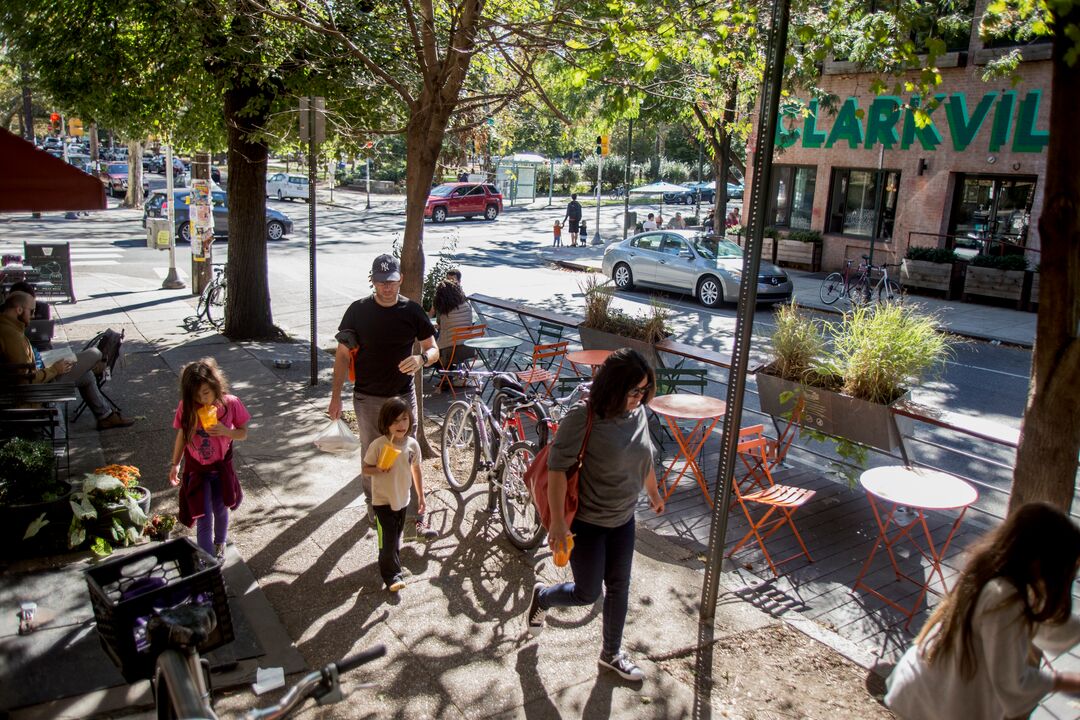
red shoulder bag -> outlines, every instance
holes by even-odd
[[[525,472],[524,481],[529,489],[532,500],[537,509],[541,523],[545,529],[550,529],[551,515],[548,498],[548,458],[553,441],[541,448]],[[579,492],[578,484],[580,471],[592,426],[592,415],[591,408],[587,408],[587,423],[583,442],[579,451],[575,465],[567,471],[567,483],[564,511],[567,527],[572,521],[578,508]]]

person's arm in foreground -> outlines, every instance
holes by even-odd
[[[178,474],[180,465],[183,455],[183,449],[185,443],[183,429],[177,429],[173,449],[170,458],[169,476],[168,478],[171,485],[175,486],[179,485],[180,480]]]
[[[657,515],[662,514],[665,508],[665,502],[659,493],[657,480],[654,466],[650,465],[645,482],[645,489],[649,499],[651,507]]]
[[[340,418],[342,408],[341,393],[345,379],[348,374],[348,367],[351,360],[350,350],[346,345],[339,343],[336,350],[334,363],[331,398],[327,413],[333,421]]]

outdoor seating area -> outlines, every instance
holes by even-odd
[[[801,402],[787,419],[767,416],[753,406],[749,392],[739,434],[736,465],[727,518],[725,571],[740,578],[739,597],[777,616],[793,613],[835,632],[868,662],[894,662],[903,653],[957,573],[966,547],[998,522],[1002,498],[948,472],[921,467],[907,456],[912,449],[872,459],[860,482],[843,479],[828,471],[829,462],[800,436]],[[655,516],[643,495],[638,507],[638,524],[669,539],[703,562],[709,544],[725,415],[726,367],[719,356],[670,343],[674,352],[662,352],[657,377],[657,395],[649,405],[660,487],[667,504],[664,514]],[[474,310],[487,324],[488,338],[514,339],[519,362],[529,363],[539,319],[523,306],[473,295]],[[611,350],[577,349],[574,326],[568,322],[563,336],[569,340],[565,374],[596,366]],[[930,431],[961,433],[971,442],[1009,443],[984,429],[969,435],[960,422],[945,427],[937,416],[917,417]],[[428,406],[437,415],[438,404]]]

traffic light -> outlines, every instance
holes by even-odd
[[[603,136],[596,136],[596,143],[595,154],[599,156],[602,154],[602,142]]]
[[[79,137],[83,136],[84,134],[83,122],[77,118],[73,118],[68,121],[68,134],[72,136]]]
[[[50,114],[50,133],[59,133],[61,126],[61,117],[58,113],[54,112]]]
[[[600,154],[605,157],[610,154],[610,135],[601,135],[600,138]]]

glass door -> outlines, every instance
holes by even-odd
[[[1004,246],[1025,247],[1037,178],[1033,176],[1008,176],[960,175],[951,213],[949,234],[955,237],[955,247],[978,252],[1003,252]]]

